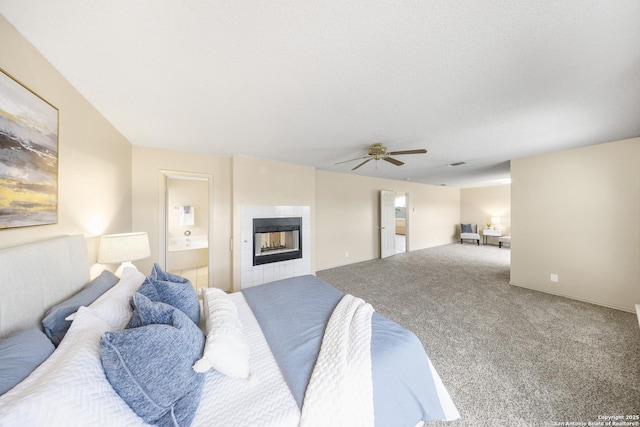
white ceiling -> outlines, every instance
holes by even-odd
[[[312,1],[130,0],[0,0],[0,12],[133,144],[225,156],[239,154],[309,165],[325,170],[347,172],[359,162],[333,164],[363,155],[371,143],[382,142],[392,151],[426,147],[428,154],[397,156],[407,164],[399,167],[386,162],[371,162],[357,170],[356,174],[464,187],[496,184],[509,177],[509,160],[519,157],[640,136],[640,0],[557,0],[503,1],[316,0]],[[447,164],[464,160],[468,164],[451,168]]]

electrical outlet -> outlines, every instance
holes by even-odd
[[[550,276],[550,281],[555,283],[559,282],[559,278],[558,274],[555,274],[551,273]]]
[[[348,258],[349,256],[349,252],[347,251],[345,251],[345,258]]]

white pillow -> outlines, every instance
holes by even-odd
[[[103,333],[111,329],[109,325],[86,307],[80,307],[71,326],[64,339],[54,353],[27,378],[0,398],[0,425],[88,426],[93,425],[112,425],[141,426],[145,424],[115,392],[106,378],[102,367],[100,355],[100,339]]]
[[[224,291],[214,288],[207,288],[203,296],[204,314],[206,318],[206,338],[203,356],[192,368],[197,372],[205,372],[212,368],[229,377],[249,379],[249,353],[247,344],[238,315],[236,306]]]
[[[130,303],[131,298],[142,284],[147,277],[137,270],[132,268],[125,268],[123,272],[122,277],[116,285],[101,296],[89,306],[93,311],[97,315],[107,322],[113,330],[122,330],[127,324],[132,314],[132,309]]]

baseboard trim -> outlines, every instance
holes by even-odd
[[[510,285],[532,290],[553,295],[575,300],[601,306],[618,310],[630,313],[634,313],[634,310],[629,308],[612,305],[600,302],[560,293],[551,292],[537,288],[521,285],[510,281]],[[639,322],[640,320],[640,311],[639,313]],[[640,305],[636,305],[636,309]]]

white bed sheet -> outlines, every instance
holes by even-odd
[[[200,405],[191,426],[197,427],[213,426],[217,425],[232,427],[250,426],[297,427],[300,419],[300,411],[282,375],[256,319],[242,294],[238,292],[230,295],[237,307],[249,348],[249,361],[251,376],[249,380],[229,378],[211,369],[207,374]]]

